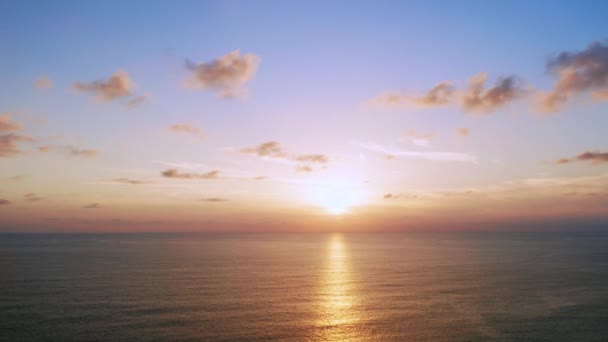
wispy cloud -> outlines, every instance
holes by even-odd
[[[199,200],[199,201],[208,202],[225,202],[229,201],[229,200],[225,198],[213,197],[211,198],[204,198]]]
[[[0,206],[7,205],[11,204],[12,203],[8,200],[4,199],[0,199]]]
[[[467,153],[449,152],[419,151],[405,151],[383,146],[373,143],[369,143],[355,142],[354,144],[367,150],[390,156],[408,158],[424,159],[434,161],[442,161],[463,162],[476,164],[479,158],[475,155]]]
[[[410,97],[406,94],[402,92],[396,91],[388,91],[382,93],[367,101],[366,104],[367,106],[374,107],[380,106],[381,107],[401,107],[405,106],[409,103]]]
[[[412,143],[417,146],[419,146],[429,148],[430,146],[431,140],[435,137],[435,133],[423,133],[410,129],[405,132],[405,137]]]
[[[126,107],[129,109],[133,109],[144,103],[149,97],[150,96],[145,94],[143,95],[136,96],[130,99],[126,102]]]
[[[267,161],[271,161],[283,164],[295,166],[296,173],[305,173],[315,171],[311,165],[312,164],[325,164],[320,169],[326,169],[329,162],[329,158],[327,155],[318,153],[314,154],[294,154],[288,153],[277,141],[269,141],[256,146],[243,148],[238,150],[240,153],[253,155]]]
[[[135,84],[126,71],[120,70],[112,75],[108,80],[98,80],[90,82],[73,82],[72,87],[75,91],[89,93],[95,97],[98,101],[103,102],[116,101],[114,100],[127,99],[123,104],[129,109],[134,108],[144,102],[148,97],[148,95],[137,95],[133,94],[133,89],[135,88]]]
[[[455,128],[457,134],[460,136],[464,137],[468,137],[470,134],[470,129],[465,127]]]
[[[108,180],[115,183],[118,183],[134,185],[148,184],[149,182],[128,178],[116,178]]]
[[[32,142],[35,140],[28,136],[12,133],[0,135],[0,157],[11,157],[19,155],[24,153],[19,147],[19,143],[24,142]]]
[[[529,178],[502,182],[495,185],[464,189],[434,190],[417,193],[421,200],[430,200],[433,205],[441,207],[451,207],[470,208],[473,203],[482,203],[486,207],[496,212],[503,211],[511,211],[515,216],[520,216],[533,214],[537,215],[540,211],[551,212],[555,214],[561,214],[565,212],[583,212],[587,210],[604,210],[608,200],[608,174],[598,176],[572,177],[549,177]]]
[[[410,200],[415,199],[417,199],[421,196],[418,194],[406,194],[386,193],[385,195],[384,193],[383,199],[388,200],[393,200],[402,199],[400,200],[406,199]]]
[[[55,151],[64,152],[69,156],[81,158],[86,159],[92,159],[97,157],[101,154],[99,151],[92,149],[85,149],[77,147],[73,145],[58,146],[53,144],[49,144],[47,145],[37,146],[38,151],[42,153],[50,153]]]
[[[577,52],[563,52],[548,61],[547,68],[557,79],[551,91],[540,94],[540,108],[546,112],[557,112],[567,103],[572,96],[583,93],[587,91],[595,91],[592,95],[592,99],[602,101],[608,99],[608,96],[603,96],[608,90],[608,44],[604,42],[594,42],[585,49]]]
[[[593,100],[600,101],[608,101],[608,90],[598,90],[593,92],[592,92],[591,96]]]
[[[223,167],[221,171],[221,177],[219,176],[220,171],[208,164],[188,162],[172,162],[155,160],[154,163],[169,167],[169,170],[188,170],[190,174],[205,174],[210,172],[204,172],[204,170],[210,170],[217,171],[217,176],[223,180],[233,180],[254,181],[265,180],[269,178],[266,176],[256,176],[244,171],[240,168],[236,168],[232,169]],[[178,172],[178,174],[182,174],[182,172]],[[167,184],[174,184],[172,183],[164,183]]]
[[[487,74],[483,72],[469,79],[467,88],[463,90],[459,90],[450,82],[445,81],[439,83],[422,95],[418,95],[410,93],[390,91],[379,95],[367,102],[368,105],[392,106],[397,107],[432,107],[443,106],[459,102],[462,110],[468,112],[487,114],[499,109],[511,102],[523,97],[527,92],[524,88],[521,81],[516,76],[510,76],[498,79],[495,85],[486,89]]]
[[[30,202],[38,202],[46,200],[44,197],[41,197],[37,195],[34,193],[27,193],[29,194],[25,194],[24,197],[25,201]]]
[[[5,134],[0,135],[0,157],[11,157],[23,154],[23,151],[19,147],[20,142],[34,142],[35,140],[31,137],[17,133],[22,130],[23,127],[21,123],[12,120],[12,113],[7,113],[0,115],[0,132],[8,132]]]
[[[191,124],[185,123],[181,123],[183,124],[176,124],[169,126],[169,131],[174,133],[181,134],[191,135],[196,137],[200,139],[202,139],[205,137],[204,133],[202,129]]]
[[[153,160],[154,163],[170,167],[170,168],[179,169],[184,169],[196,171],[203,169],[205,169],[214,168],[210,166],[211,165],[201,163],[189,162],[171,162],[159,160]]]
[[[525,94],[525,90],[521,85],[519,80],[515,76],[511,76],[498,79],[494,86],[484,90],[487,77],[487,73],[481,73],[469,79],[468,83],[468,87],[465,93],[463,94],[461,103],[464,110],[474,112],[485,114],[492,112],[521,97]]]
[[[593,164],[597,164],[608,163],[608,152],[594,151],[585,151],[572,158],[562,158],[555,161],[554,163],[559,165],[563,164],[567,164],[575,162],[589,162]]]
[[[302,163],[307,163],[312,164],[316,163],[321,164],[327,164],[329,161],[329,157],[324,154],[294,154],[288,153],[277,141],[269,141],[256,146],[243,148],[237,150],[241,153],[257,156],[265,160],[272,160],[279,161],[282,163],[290,165],[296,165],[296,172],[312,172],[313,170],[310,165],[302,165]]]
[[[74,90],[82,92],[92,93],[99,101],[108,101],[131,96],[134,83],[126,72],[120,69],[107,80],[98,80],[90,82],[74,82],[72,85]]]
[[[418,94],[396,91],[388,91],[381,94],[368,101],[367,104],[373,106],[402,107],[430,107],[443,106],[452,103],[456,90],[452,83],[447,81],[439,83],[423,94]]]
[[[98,203],[91,203],[91,204],[83,206],[82,208],[85,209],[99,209],[103,207]]]
[[[304,155],[299,155],[294,158],[297,161],[303,162],[320,163],[324,164],[328,163],[329,159],[326,155],[320,154],[302,154]]]
[[[308,173],[313,171],[314,170],[310,167],[306,165],[297,165],[295,169],[297,173]]]
[[[50,145],[39,146],[38,149],[40,152],[45,153],[51,152],[55,150],[55,145],[49,144]]]
[[[37,78],[34,83],[34,87],[38,89],[49,89],[53,87],[53,83],[52,80],[45,76],[41,76]]]
[[[100,154],[99,151],[91,149],[82,149],[71,145],[67,145],[66,149],[69,155],[82,158],[89,159],[95,158]]]
[[[241,96],[248,91],[244,87],[255,75],[260,63],[260,57],[250,53],[241,55],[240,50],[235,50],[212,61],[205,63],[194,63],[188,60],[186,62],[186,68],[193,73],[187,84],[191,87],[215,92],[221,97],[232,98]]]
[[[191,179],[215,179],[219,178],[220,172],[219,170],[213,170],[209,172],[205,173],[181,173],[176,169],[171,169],[161,172],[161,176],[168,178]]]
[[[0,132],[16,132],[21,130],[22,129],[22,125],[20,123],[13,121],[11,117],[12,117],[11,113],[5,113],[1,115],[0,116]]]
[[[419,106],[426,107],[441,106],[449,104],[452,100],[453,96],[455,92],[455,88],[451,82],[442,82],[436,85],[425,94],[421,96],[413,97],[413,103]]]
[[[286,151],[284,151],[278,142],[274,141],[269,141],[253,147],[246,147],[239,150],[239,152],[246,154],[255,155],[259,157],[278,158],[287,158],[288,155]]]

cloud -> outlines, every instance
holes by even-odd
[[[569,178],[532,178],[511,180],[475,188],[464,188],[436,189],[417,193],[419,200],[435,207],[444,215],[453,210],[460,213],[463,209],[467,210],[483,207],[485,214],[492,216],[498,214],[521,218],[531,215],[570,215],[574,213],[581,215],[587,215],[598,212],[605,213],[605,209],[608,204],[608,173],[597,176],[589,176]],[[478,209],[473,209],[472,213],[484,215]]]
[[[53,82],[48,77],[44,76],[41,76],[37,78],[34,84],[34,87],[38,89],[49,89],[53,87]]]
[[[308,173],[313,171],[314,170],[310,167],[306,165],[297,165],[296,168],[296,172],[301,173]]]
[[[381,94],[368,101],[368,104],[373,106],[374,105],[393,107],[403,106],[407,104],[410,98],[405,94],[400,92],[393,91],[389,91]]]
[[[12,203],[8,200],[4,199],[0,199],[0,206],[4,205],[8,205]]]
[[[294,159],[301,162],[305,162],[320,163],[324,164],[328,163],[329,159],[326,155],[320,154],[307,154],[303,155],[300,155],[295,157]]]
[[[269,141],[253,147],[240,148],[239,152],[246,154],[255,155],[261,158],[266,158],[285,159],[289,163],[296,163],[301,162],[327,164],[329,161],[329,157],[323,154],[310,154],[290,155],[277,141]]]
[[[207,198],[201,199],[198,201],[211,202],[225,202],[230,200],[223,198],[212,197],[214,198]]]
[[[271,161],[283,164],[295,166],[296,172],[312,172],[313,170],[311,166],[307,165],[303,165],[303,163],[314,164],[314,163],[323,164],[327,164],[329,161],[329,157],[323,154],[318,153],[314,154],[289,154],[277,141],[269,141],[253,147],[240,148],[239,153],[254,155],[268,161]],[[326,165],[321,168],[326,169]]]
[[[608,101],[608,90],[596,90],[598,91],[594,91],[591,95],[592,99],[598,101]]]
[[[546,93],[541,93],[540,107],[546,112],[556,112],[560,110],[562,105],[568,102],[572,96],[588,91],[594,91],[595,96],[591,96],[596,100],[607,100],[603,95],[608,89],[608,44],[600,42],[594,42],[585,49],[577,52],[563,52],[548,61],[547,66],[548,71],[557,77],[557,79],[551,91]]]
[[[88,149],[83,149],[70,145],[66,147],[67,151],[69,155],[88,159],[96,158],[100,153],[96,150]]]
[[[459,127],[461,128],[456,128],[456,133],[459,135],[463,137],[468,137],[470,134],[470,129],[465,127]]]
[[[473,163],[475,164],[479,161],[477,156],[469,153],[447,152],[415,151],[402,151],[383,146],[373,143],[354,143],[358,146],[367,150],[384,154],[388,156],[422,159],[434,161],[447,161]]]
[[[91,93],[100,101],[108,101],[131,96],[134,83],[125,71],[119,70],[110,77],[107,81],[99,80],[87,83],[79,82],[74,82],[72,86],[77,91]]]
[[[39,146],[38,149],[41,152],[45,153],[52,152],[55,148],[55,146],[51,144],[52,145]]]
[[[100,154],[99,151],[91,149],[83,149],[76,147],[72,145],[69,145],[61,147],[67,154],[71,156],[89,159],[96,158]],[[49,153],[54,151],[59,147],[50,143],[49,145],[44,145],[37,148],[39,152],[44,153]]]
[[[518,79],[513,76],[498,79],[495,86],[484,90],[487,77],[487,73],[481,73],[469,79],[468,84],[468,88],[465,92],[462,97],[461,103],[463,110],[468,111],[482,113],[489,113],[496,110],[505,105],[523,96],[525,92]]]
[[[10,157],[22,154],[23,153],[19,148],[18,144],[21,142],[32,142],[35,140],[30,137],[18,134],[12,133],[0,135],[0,157]]]
[[[9,157],[21,154],[23,153],[18,146],[20,142],[32,142],[35,140],[28,136],[23,135],[15,133],[16,132],[21,131],[23,127],[20,123],[16,122],[11,119],[11,113],[7,113],[0,116],[0,132],[10,132],[7,134],[0,135],[0,157]]]
[[[393,107],[403,107],[409,105],[417,107],[430,107],[447,105],[452,101],[456,88],[449,82],[441,82],[425,93],[421,95],[407,94],[409,93],[394,91],[390,91],[383,93],[368,101],[368,104]]]
[[[576,160],[572,160],[567,158],[561,158],[557,160],[553,163],[558,164],[566,164]]]
[[[169,127],[169,131],[179,134],[186,134],[198,137],[199,138],[204,138],[205,135],[201,129],[195,126],[190,124],[185,123],[183,124],[176,124],[172,125]]]
[[[192,72],[192,76],[188,84],[193,87],[215,92],[220,96],[226,98],[238,97],[242,93],[247,91],[244,87],[246,83],[253,79],[260,63],[260,58],[254,54],[248,53],[241,55],[240,50],[236,50],[207,63],[194,63],[188,60],[186,62],[186,68]]]
[[[5,113],[7,114],[0,115],[0,132],[16,132],[21,130],[23,126],[19,123],[11,120],[11,114],[9,113]]]
[[[580,154],[572,158],[563,158],[559,159],[554,162],[556,164],[567,164],[575,162],[590,162],[594,164],[608,163],[608,152],[592,151],[585,151]]]
[[[407,137],[414,145],[424,147],[430,147],[430,143],[431,141],[435,136],[435,134],[431,133],[421,133],[414,130],[409,130],[405,132],[406,139]]]
[[[449,82],[441,82],[435,86],[422,96],[413,98],[413,101],[416,105],[424,107],[429,107],[446,105],[450,103],[455,92],[455,87]]]
[[[391,200],[394,199],[415,199],[419,198],[419,195],[415,194],[401,194],[387,193],[382,197],[385,199]]]
[[[456,99],[460,99],[462,110],[471,112],[484,113],[489,113],[496,110],[509,103],[527,94],[518,78],[511,76],[498,79],[494,86],[484,90],[487,77],[487,73],[481,73],[469,79],[468,86],[464,91],[457,91],[456,87],[450,82],[445,81],[439,83],[422,95],[416,95],[400,92],[387,92],[380,95],[367,102],[372,105],[398,106],[429,107],[443,106],[453,103]]]
[[[268,178],[267,176],[256,176],[258,177],[254,177],[253,180],[264,180]]]
[[[84,206],[81,208],[88,209],[98,209],[103,207],[98,203],[91,203],[91,204]]]
[[[26,178],[24,177],[26,176],[21,175],[18,175],[14,176],[6,178],[6,180],[13,181],[20,181]]]
[[[129,109],[133,109],[137,107],[147,100],[150,97],[147,95],[140,95],[132,98],[127,101],[126,106]]]
[[[215,179],[219,178],[220,170],[213,170],[209,172],[205,173],[181,173],[176,169],[169,169],[160,173],[162,176],[168,178],[191,179]]]
[[[37,196],[37,195],[33,193],[29,193],[24,195],[25,200],[29,202],[38,202],[43,201],[46,199],[43,197]]]
[[[110,180],[111,182],[127,184],[134,185],[148,184],[148,183],[143,181],[131,179],[129,178],[116,178]]]
[[[159,160],[158,160],[153,161],[153,162],[176,169],[180,169],[197,170],[205,168],[211,168],[209,165],[200,163],[188,162],[170,162]]]
[[[260,144],[254,147],[248,147],[240,149],[239,152],[247,154],[256,155],[260,157],[281,158],[286,158],[288,155],[281,147],[279,143],[275,141],[271,141]]]

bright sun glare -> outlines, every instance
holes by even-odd
[[[360,202],[361,196],[360,192],[353,188],[344,184],[337,183],[333,183],[316,189],[314,195],[314,199],[317,204],[325,209],[330,215],[342,215],[348,213],[352,208],[352,207]]]

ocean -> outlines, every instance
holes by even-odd
[[[0,235],[0,340],[5,341],[600,341],[608,341],[608,234],[596,233],[418,233],[328,234],[11,234]]]

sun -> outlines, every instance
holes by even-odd
[[[327,194],[327,201],[324,206],[328,213],[334,215],[341,215],[347,213],[354,202],[354,199],[351,194],[345,193],[347,194],[337,192],[333,193]]]
[[[352,210],[353,206],[360,204],[362,196],[360,191],[354,187],[340,182],[329,182],[315,189],[313,195],[313,199],[316,204],[325,209],[326,212],[331,215],[343,215],[348,213]]]
[[[333,215],[341,215],[347,212],[348,208],[347,206],[337,205],[336,206],[332,206],[327,208],[328,213],[329,213]]]

